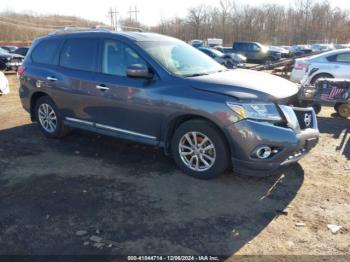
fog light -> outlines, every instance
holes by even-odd
[[[259,147],[256,151],[256,156],[261,159],[265,159],[269,157],[272,153],[272,149],[270,147],[266,146],[263,146]]]

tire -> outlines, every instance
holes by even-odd
[[[341,117],[345,118],[349,118],[350,116],[350,104],[344,104],[346,103],[339,105],[338,109],[338,113]]]
[[[171,151],[176,164],[185,174],[201,179],[208,179],[216,177],[223,173],[229,167],[229,151],[227,145],[223,136],[214,124],[204,120],[190,120],[182,124],[176,129],[171,142]],[[196,137],[198,148],[194,149],[195,147],[190,145],[188,138],[195,144],[193,141],[195,136]],[[206,141],[201,148],[200,145],[202,141]],[[190,166],[192,157],[193,158],[192,165],[192,169]],[[183,154],[189,154],[185,156],[180,154],[181,150]],[[205,162],[210,165],[211,166],[206,166]],[[206,136],[208,140],[204,140]],[[202,161],[203,158],[206,161]],[[203,151],[206,147],[207,149]],[[196,166],[198,167],[196,171]]]
[[[69,132],[68,128],[64,126],[61,115],[54,102],[47,96],[42,96],[37,100],[35,108],[35,115],[37,122],[38,127],[45,136],[49,138],[61,138],[65,136]],[[42,116],[43,112],[45,115],[44,120]],[[51,124],[47,124],[49,120],[51,120]],[[45,108],[48,110],[45,112]],[[55,118],[57,120],[54,120],[54,116]]]
[[[226,67],[226,68],[231,69],[233,69],[235,67],[233,63],[231,62],[227,62]]]
[[[264,62],[264,64],[268,66],[272,64],[273,63],[273,59],[270,57],[266,58],[266,60]]]
[[[310,106],[312,106],[316,114],[319,114],[321,112],[322,108],[322,106],[321,105],[317,103],[314,103]]]
[[[310,82],[311,85],[314,85],[318,79],[325,78],[334,78],[332,75],[328,74],[320,73],[322,74],[315,75]]]
[[[341,103],[336,103],[334,106],[335,111],[338,113],[339,107],[339,106],[343,104]]]

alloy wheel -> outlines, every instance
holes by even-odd
[[[216,159],[216,151],[214,143],[210,140],[211,139],[202,133],[193,131],[187,133],[180,139],[179,144],[179,152],[181,159],[186,166],[191,169],[195,171],[206,171],[211,168],[214,164]]]
[[[49,104],[45,103],[44,103],[40,105],[38,109],[38,115],[39,121],[42,127],[46,132],[51,133],[55,132],[57,127],[57,118],[56,114],[54,110]]]

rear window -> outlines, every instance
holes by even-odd
[[[60,65],[67,68],[82,70],[87,71],[97,71],[97,62],[98,46],[99,40],[90,38],[83,38],[79,39],[70,39],[66,41],[62,49],[60,59]]]
[[[31,57],[34,62],[44,64],[57,64],[57,53],[60,45],[60,41],[58,40],[46,40],[40,43],[39,43],[37,47],[33,50]]]

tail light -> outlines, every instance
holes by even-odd
[[[310,66],[306,63],[296,62],[294,66],[294,69],[297,70],[305,70],[307,72],[308,70],[308,66]]]
[[[27,68],[23,66],[20,66],[17,71],[17,76],[20,77],[23,75]]]

